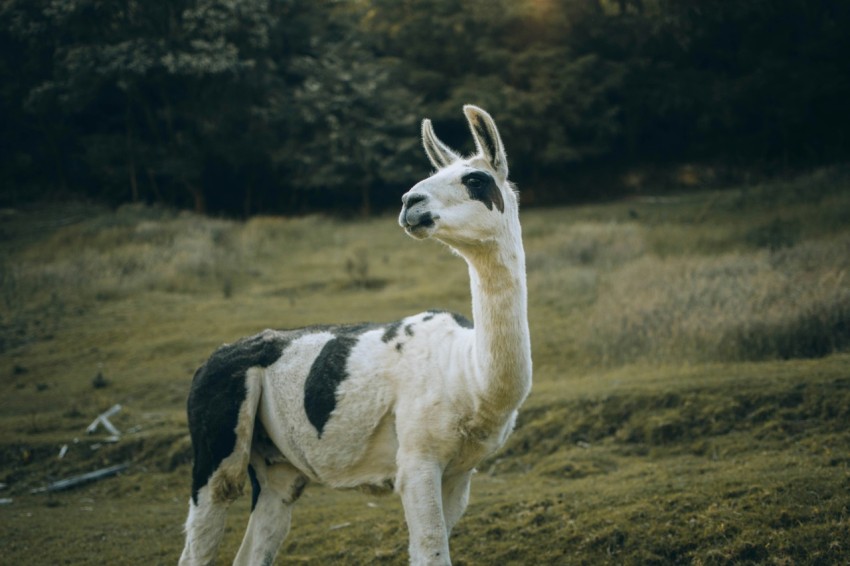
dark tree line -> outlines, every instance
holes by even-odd
[[[489,109],[497,119],[509,147],[514,177],[537,203],[587,197],[588,184],[570,181],[584,177],[610,184],[614,173],[639,165],[691,162],[760,169],[804,167],[846,159],[850,153],[850,32],[850,3],[839,0],[388,0],[3,0],[0,9],[0,178],[3,204],[12,204],[29,199],[79,194],[113,203],[143,200],[216,213],[297,212],[320,209],[370,211],[396,205],[400,193],[428,170],[417,141],[419,119],[429,115],[445,141],[463,147],[468,141],[459,106],[470,101]]]

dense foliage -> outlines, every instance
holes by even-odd
[[[526,202],[551,202],[616,189],[624,173],[636,167],[689,163],[765,169],[796,167],[843,160],[849,155],[850,101],[850,3],[827,0],[470,0],[463,2],[427,0],[4,0],[0,6],[0,180],[4,204],[53,195],[81,194],[109,202],[144,201],[232,214],[328,209],[367,212],[396,204],[400,193],[428,170],[417,144],[419,118],[432,116],[439,134],[450,144],[468,144],[459,106],[471,101],[491,110],[509,142],[514,178],[525,190]]]

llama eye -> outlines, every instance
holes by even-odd
[[[473,171],[463,177],[461,181],[466,188],[469,196],[473,200],[481,201],[488,209],[492,210],[494,205],[498,208],[500,212],[504,212],[504,202],[500,190],[496,185],[493,178],[487,173],[482,171]]]
[[[468,188],[473,189],[479,189],[483,187],[483,182],[481,179],[474,177],[470,177],[466,179],[465,178],[464,183]]]
[[[474,171],[464,176],[461,180],[464,185],[471,191],[476,191],[484,189],[492,183],[492,178],[484,172],[478,171]]]

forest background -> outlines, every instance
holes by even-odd
[[[427,172],[418,147],[418,121],[429,116],[447,144],[462,147],[469,140],[458,110],[463,103],[475,103],[492,111],[510,147],[513,179],[521,186],[525,205],[565,203],[671,187],[716,185],[844,161],[850,153],[850,33],[850,2],[823,0],[473,0],[461,2],[425,0],[4,0],[0,6],[0,207],[47,198],[81,197],[114,205],[137,201],[243,218],[258,213],[299,214],[316,210],[367,214],[397,207],[400,194]]]

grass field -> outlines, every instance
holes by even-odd
[[[456,564],[839,564],[850,557],[850,169],[833,168],[781,182],[660,198],[642,197],[611,204],[526,211],[522,214],[527,255],[535,383],[512,438],[497,456],[483,464],[473,482],[471,504],[451,540]],[[189,489],[190,455],[184,405],[193,370],[220,344],[260,330],[327,322],[388,321],[433,307],[470,314],[466,265],[436,243],[409,240],[390,216],[366,220],[258,217],[242,223],[132,205],[113,212],[88,205],[67,204],[0,212],[0,483],[0,564],[174,564],[179,556]],[[312,487],[299,503],[278,564],[406,564],[406,533],[399,499]],[[31,494],[48,482],[118,463],[130,463],[123,474],[62,493]],[[247,496],[234,505],[220,561],[228,564],[240,542],[250,505]],[[87,436],[84,428],[100,413],[117,402],[124,408],[111,421],[124,432],[118,442],[108,443],[102,430]]]

